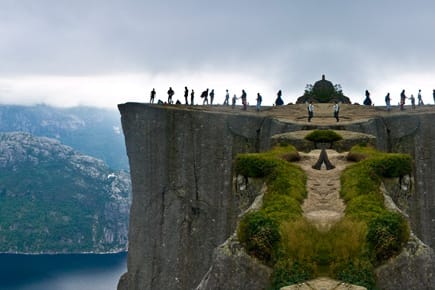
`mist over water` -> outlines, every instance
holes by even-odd
[[[0,254],[0,289],[5,290],[105,290],[116,289],[120,277],[126,270],[126,265],[127,253],[120,253],[116,254],[78,254],[46,255],[26,255]]]

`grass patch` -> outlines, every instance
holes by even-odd
[[[279,233],[279,226],[282,221],[295,219],[302,216],[301,203],[306,196],[306,191],[305,187],[306,177],[303,171],[298,167],[288,162],[289,156],[298,156],[297,150],[292,146],[279,146],[268,152],[262,153],[257,153],[239,154],[236,159],[235,168],[236,173],[247,177],[260,178],[264,178],[267,184],[268,189],[265,195],[262,209],[258,212],[246,214],[241,221],[238,230],[238,237],[241,242],[249,252],[266,263],[270,264],[275,261],[275,257],[278,247],[277,243],[281,237]],[[266,238],[269,233],[273,237]]]
[[[346,168],[341,177],[341,196],[347,204],[345,212],[347,219],[352,222],[366,224],[367,232],[364,236],[363,243],[358,256],[355,252],[352,258],[335,261],[331,267],[333,276],[344,281],[364,286],[371,290],[374,286],[374,278],[372,273],[375,266],[382,264],[388,259],[399,253],[409,238],[409,226],[405,218],[400,214],[388,211],[385,207],[383,195],[380,189],[382,178],[400,177],[412,173],[412,158],[406,154],[389,154],[377,151],[373,147],[363,146],[354,146],[349,154],[355,160],[360,162]]]

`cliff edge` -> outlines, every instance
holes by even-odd
[[[435,244],[435,211],[433,169],[435,162],[435,143],[430,140],[435,131],[432,121],[435,116],[435,108],[428,106],[419,111],[399,112],[387,112],[380,109],[349,105],[342,106],[340,123],[336,123],[328,104],[318,104],[311,124],[307,122],[304,105],[292,105],[265,109],[260,113],[218,106],[196,107],[150,105],[135,103],[119,104],[131,173],[133,198],[130,216],[128,270],[121,279],[117,289],[193,289],[198,286],[212,264],[214,249],[225,242],[234,232],[238,217],[255,198],[254,194],[237,191],[233,181],[233,160],[236,154],[244,152],[258,152],[270,149],[272,136],[289,132],[322,128],[360,132],[376,136],[376,147],[383,151],[409,153],[415,159],[415,194],[406,198],[407,211],[413,231],[421,240],[432,248]]]

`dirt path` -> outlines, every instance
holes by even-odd
[[[321,150],[314,150],[309,153],[300,153],[302,160],[298,163],[307,174],[307,187],[308,195],[302,206],[304,216],[320,230],[325,231],[329,230],[332,225],[343,217],[345,207],[344,202],[339,198],[340,184],[340,177],[341,173],[349,163],[345,157],[347,153],[339,153],[333,150],[327,150],[328,158],[335,167],[333,170],[326,170],[324,163],[320,171],[312,168],[318,159]]]

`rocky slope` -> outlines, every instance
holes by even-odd
[[[119,113],[115,110],[102,109],[89,107],[58,108],[45,105],[27,106],[0,105],[0,132],[26,132],[36,136],[41,136],[57,139],[63,144],[68,145],[80,152],[101,159],[111,167],[110,168],[128,170],[128,161],[126,156],[124,140],[122,134]]]
[[[186,108],[182,106],[153,106],[141,104],[128,103],[119,106],[130,164],[133,190],[133,199],[129,235],[129,250],[128,271],[120,280],[119,289],[194,289],[207,274],[213,262],[213,250],[233,234],[242,207],[249,197],[234,189],[232,161],[236,153],[262,151],[270,148],[272,136],[288,132],[321,128],[327,128],[365,133],[376,136],[376,148],[387,151],[410,153],[415,161],[415,173],[416,187],[413,195],[406,199],[411,226],[418,237],[431,247],[435,246],[434,185],[432,169],[435,165],[435,146],[432,140],[435,130],[432,122],[435,111],[428,108],[420,112],[390,112],[357,106],[343,105],[341,112],[342,117],[339,123],[335,122],[328,104],[316,106],[315,116],[311,123],[306,123],[305,106],[295,105],[266,109],[260,113],[220,107]],[[418,263],[408,264],[411,268],[395,268],[396,282],[384,289],[399,289],[400,283],[407,280],[407,273],[415,272]],[[221,289],[215,284],[206,289]],[[430,263],[434,258],[426,255]],[[433,273],[433,269],[429,269],[427,273]]]
[[[0,133],[0,252],[50,253],[93,252],[113,252],[126,250],[127,243],[128,216],[130,201],[130,183],[128,174],[122,171],[114,172],[103,161],[80,153],[56,140],[48,138],[36,137],[27,133],[16,132],[14,133]]]

